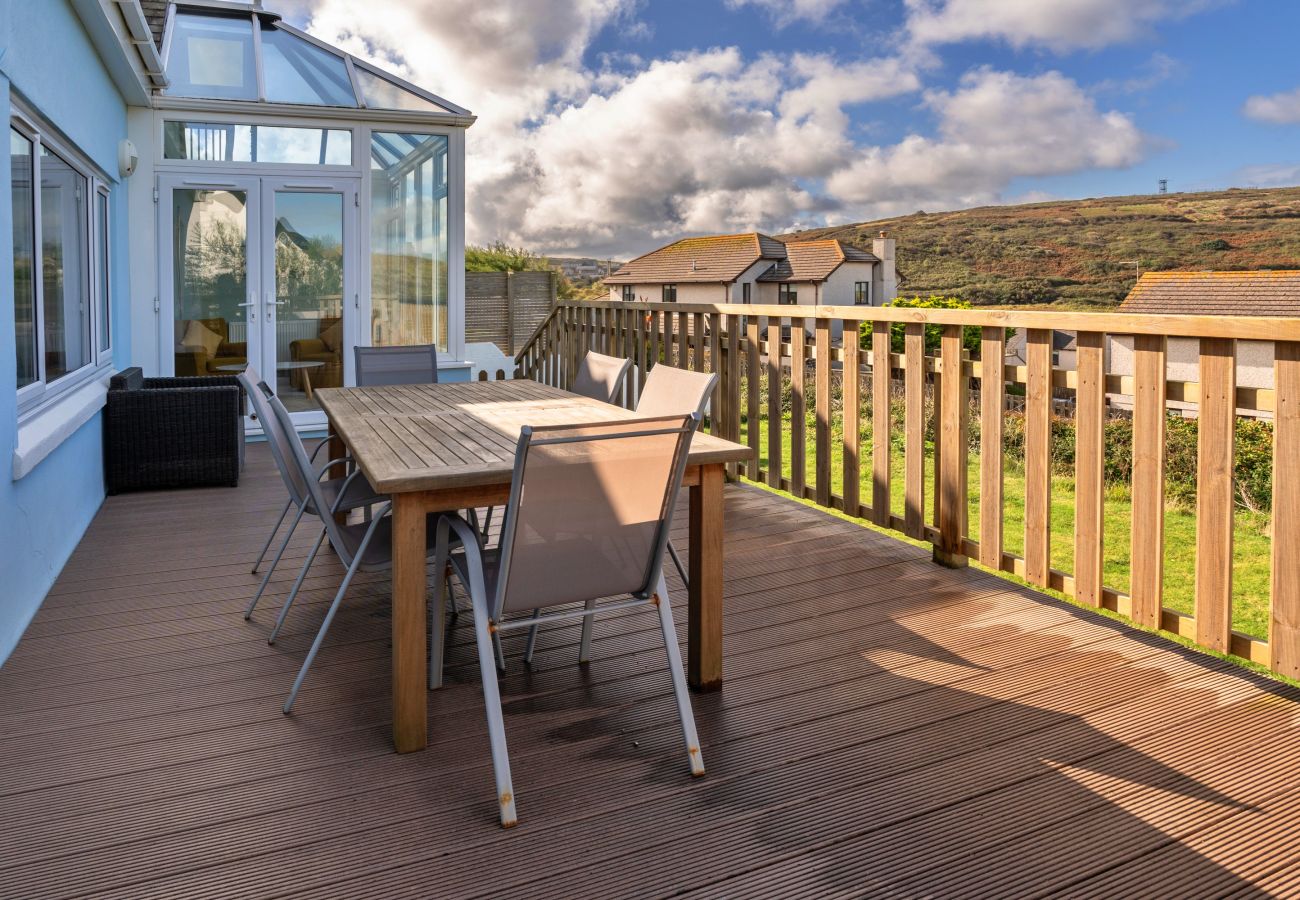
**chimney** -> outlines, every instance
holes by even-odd
[[[895,239],[887,237],[887,231],[881,230],[878,238],[873,240],[873,253],[881,261],[876,267],[876,275],[873,279],[873,299],[875,303],[881,305],[891,302],[897,295],[898,288],[895,261]]]

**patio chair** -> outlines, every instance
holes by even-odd
[[[313,508],[321,511],[322,531],[294,589],[295,594],[308,568],[326,537],[346,569],[346,573],[331,603],[283,706],[283,713],[289,714],[314,660],[319,651],[348,588],[357,572],[389,571],[392,567],[392,535],[391,500],[386,500],[377,507],[370,521],[354,524],[340,524],[333,519],[353,482],[364,477],[357,468],[348,476],[334,500],[330,500],[312,467],[301,441],[297,440],[289,412],[264,382],[259,387],[278,426],[268,431],[268,438],[277,444],[279,453],[296,473],[295,480],[304,484]],[[436,522],[440,514],[430,513],[427,531],[427,556],[434,557],[437,534]],[[281,623],[292,599],[292,594],[281,614]],[[441,592],[442,578],[437,579]]]
[[[660,364],[650,370],[640,394],[636,411],[639,415],[648,416],[681,415],[692,412],[702,421],[719,377],[716,373],[693,372]],[[670,540],[666,550],[684,584],[689,588],[689,581],[683,564],[673,544]]]
[[[498,550],[486,551],[477,543],[475,530],[460,516],[444,516],[437,524],[437,571],[450,562],[471,599],[501,823],[505,828],[516,824],[515,806],[496,671],[493,637],[506,630],[593,615],[599,610],[639,608],[657,610],[692,775],[702,775],[704,771],[662,566],[676,494],[680,486],[697,417],[691,415],[590,424],[523,428],[517,446],[512,485]],[[430,686],[441,686],[445,619],[443,580],[435,586]],[[580,602],[584,607],[540,612]],[[531,617],[510,619],[506,616],[530,611]],[[628,597],[596,605],[597,598]]]
[[[661,364],[651,370],[641,391],[636,412],[644,417],[678,416],[694,413],[700,422],[718,379],[718,374],[693,372]],[[689,588],[689,580],[684,566],[671,540],[666,544],[666,550],[684,584]],[[539,629],[534,625],[530,630],[525,652],[525,663],[532,663]],[[585,616],[582,623],[581,647],[589,647],[594,616]]]
[[[612,404],[622,391],[625,377],[632,364],[632,360],[609,356],[589,351],[583,358],[570,386],[570,392]]]
[[[271,409],[272,391],[250,366],[238,375],[239,381],[253,406],[254,414],[262,424],[273,457],[289,496],[254,568],[254,574],[291,507],[297,506],[297,511],[256,593],[246,608],[243,618],[250,619],[286,549],[294,532],[306,514],[325,519],[333,513],[369,507],[387,501],[387,496],[378,494],[358,468],[348,476],[320,481],[330,467],[348,460],[347,456],[317,465],[314,458],[329,441],[323,441],[309,457],[291,424],[288,433],[281,433],[281,424]],[[273,643],[320,544],[319,540],[284,604],[269,640]],[[287,448],[295,444],[307,459],[306,476],[294,465]],[[326,501],[322,506],[314,502],[308,482],[316,482]]]
[[[355,374],[357,387],[385,386],[438,383],[437,351],[435,345],[416,345],[418,346],[355,347]]]

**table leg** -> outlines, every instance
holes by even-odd
[[[336,433],[331,435],[329,439],[330,443],[327,451],[329,459],[339,459],[347,455],[347,447],[341,438]],[[329,475],[331,479],[345,478],[348,473],[348,464],[339,462],[330,468]],[[334,520],[340,524],[346,524],[347,518],[347,512],[339,512],[334,515]]]
[[[427,743],[427,707],[426,572],[426,513],[418,495],[393,494],[392,642],[393,738],[397,752],[403,753],[425,749]]]
[[[722,684],[723,546],[724,519],[723,492],[725,465],[701,465],[699,483],[689,489],[689,562],[688,675],[690,685],[697,690],[717,690]]]
[[[303,390],[306,400],[310,402],[313,398],[312,387],[307,369],[302,369],[301,373],[303,381]]]

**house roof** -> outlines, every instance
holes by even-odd
[[[733,281],[755,264],[763,260],[772,260],[772,266],[759,277],[763,281],[821,281],[846,260],[871,262],[877,259],[874,255],[835,240],[783,243],[760,232],[683,239],[628,262],[604,281],[608,284],[710,283]]]
[[[1151,272],[1143,274],[1119,308],[1123,313],[1156,314],[1265,316],[1300,316],[1300,270],[1266,270],[1233,272]]]
[[[753,232],[682,239],[630,261],[604,280],[611,284],[718,282],[731,282],[761,259],[778,259],[785,255],[783,244],[766,235]]]
[[[786,243],[787,256],[761,275],[757,280],[765,282],[824,282],[843,262],[875,262],[879,259],[870,253],[835,239]]]

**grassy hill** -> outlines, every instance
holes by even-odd
[[[1300,268],[1300,187],[1267,189],[1234,189],[1216,192],[1102,198],[915,214],[879,221],[782,235],[781,239],[833,237],[870,249],[872,239],[882,229],[897,239],[898,267],[905,295],[952,294],[982,305],[1045,304],[1100,308],[1120,303],[1133,285],[1136,259],[1143,270],[1227,270]]]

